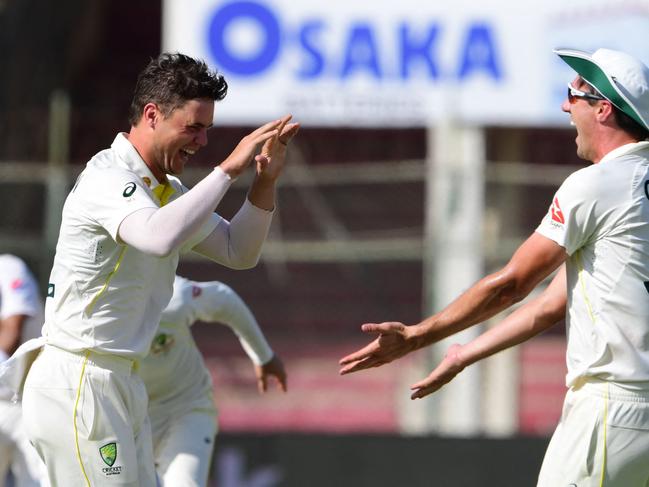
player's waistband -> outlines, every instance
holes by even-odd
[[[603,397],[625,401],[640,402],[645,402],[649,403],[649,383],[637,383],[625,384],[602,380],[592,377],[586,378],[579,378],[571,388],[574,392],[582,391]]]
[[[118,373],[128,375],[137,370],[138,366],[138,362],[121,356],[110,354],[101,354],[90,350],[74,351],[68,351],[46,343],[40,354],[47,356],[55,356],[61,359],[71,361],[77,363],[85,363],[89,365],[111,370]]]

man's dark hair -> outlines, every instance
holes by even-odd
[[[635,120],[620,109],[611,103],[616,124],[624,131],[636,140],[641,141],[649,139],[649,130],[642,126]],[[587,85],[590,89],[585,91],[591,94],[602,96],[600,92],[591,85],[587,83]],[[597,100],[587,100],[589,104],[594,105]]]
[[[227,84],[223,76],[214,71],[210,70],[205,62],[179,53],[163,53],[156,58],[151,60],[138,77],[129,111],[129,120],[130,125],[136,125],[140,119],[144,106],[148,103],[155,103],[166,118],[175,109],[181,107],[188,101],[194,99],[209,99],[219,101],[223,99],[227,92]]]
[[[636,140],[641,141],[649,139],[649,131],[624,112],[614,106],[614,114],[617,125]]]

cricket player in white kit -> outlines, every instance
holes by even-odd
[[[47,467],[50,481],[54,487],[99,486],[155,487],[156,482],[145,386],[136,372],[139,361],[147,355],[163,310],[170,298],[179,255],[192,250],[231,268],[250,268],[257,263],[272,217],[276,181],[283,169],[286,145],[299,128],[288,117],[265,124],[242,139],[230,156],[189,191],[174,175],[180,174],[190,157],[207,143],[207,131],[212,125],[215,101],[224,98],[228,84],[204,63],[181,54],[162,54],[147,65],[138,78],[129,117],[131,131],[117,135],[111,147],[94,156],[80,175],[63,208],[61,227],[47,294],[43,339],[26,344],[14,354],[16,358],[40,350],[26,377],[23,394],[23,412],[29,436]],[[230,223],[213,212],[229,185],[253,161],[257,169],[245,202]]]
[[[442,362],[428,377],[412,386],[414,400],[436,391],[471,363],[536,335],[565,316],[568,329],[567,378],[568,390],[561,419],[546,453],[538,482],[538,487],[649,487],[649,68],[635,58],[619,51],[600,49],[593,53],[567,49],[554,51],[579,74],[568,86],[568,95],[562,106],[577,130],[577,155],[594,164],[571,175],[560,187],[536,232],[519,248],[505,268],[479,281],[441,312],[410,328],[401,323],[363,324],[363,331],[380,334],[373,343],[341,360],[343,374],[383,364],[486,319],[523,298],[534,286],[565,261],[565,265],[543,294],[510,315],[503,322],[466,345],[454,344]]]
[[[275,377],[281,390],[286,391],[286,374],[282,363],[269,346],[253,314],[236,292],[221,282],[197,282],[176,276],[172,298],[162,314],[159,329],[153,341],[150,353],[142,362],[139,372],[143,379],[149,395],[149,416],[151,421],[156,469],[163,487],[201,487],[206,485],[214,444],[214,437],[218,431],[211,376],[191,334],[190,326],[199,320],[208,323],[222,323],[231,328],[239,338],[241,344],[253,363],[260,392],[265,392],[269,376]]]
[[[2,254],[0,258],[0,363],[4,362],[20,344],[32,338],[38,337],[43,323],[43,307],[36,280],[24,262],[14,255]],[[13,401],[13,391],[0,385],[0,487],[4,487],[9,471],[13,474],[13,487],[33,487],[46,485],[45,469],[33,446],[29,443],[22,419],[21,405]]]

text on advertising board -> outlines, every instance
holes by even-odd
[[[282,25],[279,16],[268,5],[253,1],[237,1],[223,4],[215,10],[209,24],[208,41],[209,51],[220,68],[234,75],[249,77],[260,75],[274,66],[284,50],[297,50],[301,60],[293,73],[295,78],[307,81],[328,77],[347,79],[359,73],[377,79],[396,78],[409,79],[416,74],[430,80],[436,80],[447,77],[462,81],[477,75],[497,80],[504,77],[493,27],[488,21],[477,20],[466,25],[458,50],[455,66],[442,68],[437,46],[444,34],[441,23],[430,19],[424,27],[420,25],[415,26],[403,21],[397,23],[392,27],[397,55],[396,62],[387,63],[381,55],[381,45],[378,40],[379,28],[368,20],[351,20],[345,29],[340,51],[336,53],[327,52],[322,43],[323,37],[330,33],[325,19],[315,17],[302,20],[295,25]],[[245,52],[235,49],[228,38],[228,34],[239,22],[254,26],[261,40],[253,50]]]

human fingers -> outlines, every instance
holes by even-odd
[[[287,122],[283,122],[283,119],[275,119],[277,120],[270,121],[259,127],[249,134],[249,136],[255,137],[261,134],[267,133],[270,131],[276,130],[279,126],[284,124]]]
[[[424,379],[412,385],[411,390],[416,391],[411,395],[411,399],[415,399],[420,398],[437,391],[446,384],[450,382],[463,370],[463,366],[457,361],[457,357],[454,352],[458,346],[453,345],[441,363]]]
[[[254,131],[249,136],[258,143],[265,142],[264,149],[269,149],[273,142],[278,140],[279,135],[285,126],[292,117],[292,115],[286,115],[280,119],[265,124]]]
[[[286,374],[282,369],[281,373],[277,373],[276,372],[275,377],[277,381],[278,387],[282,392],[286,393],[287,391],[287,378]]]
[[[262,374],[258,377],[257,382],[258,390],[260,394],[264,394],[266,392],[267,388],[267,378],[265,374]]]
[[[299,131],[300,125],[299,123],[292,123],[286,125],[280,132],[278,139],[281,144],[287,145],[289,142],[297,133]]]
[[[420,399],[434,392],[440,388],[431,389],[430,387],[424,387],[418,389],[410,395],[411,400]]]
[[[286,115],[280,119],[280,123],[277,128],[278,132],[278,134],[281,134],[285,127],[288,123],[292,117],[292,115],[288,114]]]
[[[426,378],[412,385],[410,388],[413,392],[411,395],[411,399],[419,399],[424,397],[440,389],[440,388],[449,381],[440,381],[438,377],[434,377],[432,373]]]
[[[256,148],[261,144],[265,143],[272,140],[277,137],[279,133],[278,129],[274,129],[267,132],[257,133],[253,132],[246,137],[248,141],[252,143]]]
[[[405,326],[403,323],[397,322],[384,322],[382,323],[366,323],[361,326],[362,331],[366,333],[394,334],[398,334],[404,330]]]
[[[344,375],[362,370],[365,370],[371,368],[378,367],[388,362],[380,357],[374,356],[368,356],[368,357],[346,365],[342,367],[339,371],[339,375]]]
[[[374,341],[362,348],[346,356],[339,360],[339,365],[344,365],[361,360],[366,358],[373,353],[379,350],[378,340],[374,340]]]

